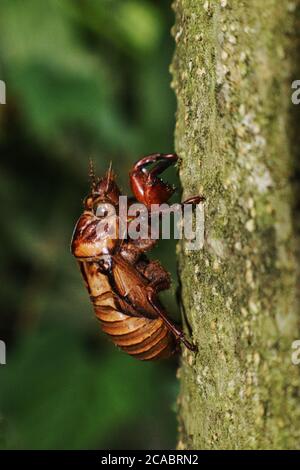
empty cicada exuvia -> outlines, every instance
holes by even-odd
[[[73,235],[71,247],[72,253],[77,259],[97,317],[101,324],[102,330],[107,333],[114,343],[124,351],[140,360],[151,360],[170,356],[177,348],[179,341],[194,352],[195,348],[186,338],[180,328],[171,321],[158,297],[159,292],[170,287],[170,275],[158,261],[149,260],[145,254],[155,245],[158,239],[104,237],[99,227],[99,221],[105,224],[110,216],[104,207],[113,205],[116,211],[117,225],[120,191],[110,168],[105,176],[97,181],[93,178],[92,190],[85,200],[83,213],[77,222]],[[144,204],[147,209],[153,204],[167,203],[175,189],[161,180],[158,175],[178,159],[177,154],[153,154],[138,160],[130,173],[130,180],[134,198],[130,198],[130,203],[137,202]],[[197,204],[202,200],[201,195],[189,199],[183,204]],[[96,211],[101,205],[101,211]]]

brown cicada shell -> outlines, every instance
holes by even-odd
[[[72,253],[77,259],[97,317],[103,330],[117,346],[127,353],[141,360],[150,360],[168,357],[174,353],[180,340],[189,350],[195,350],[194,346],[186,340],[183,333],[169,318],[158,298],[159,292],[170,287],[170,275],[157,261],[150,261],[145,254],[158,240],[142,239],[135,240],[103,236],[112,217],[108,209],[112,204],[115,209],[114,224],[117,229],[120,223],[118,212],[120,191],[116,183],[114,175],[110,169],[102,179],[93,182],[91,194],[85,200],[83,213],[77,222],[73,235],[71,246]],[[176,162],[177,158],[176,154],[153,154],[137,162],[130,174],[131,184],[136,200],[149,208],[151,204],[167,202],[175,190],[158,178],[159,174],[170,165]],[[202,197],[196,197],[184,202],[192,204],[199,203]],[[152,163],[156,164],[149,172],[145,168]],[[102,227],[99,231],[99,222]]]

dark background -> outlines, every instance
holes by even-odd
[[[66,449],[123,448],[128,449],[173,448],[176,441],[176,360],[148,363],[139,362],[118,351],[100,331],[76,264],[69,251],[69,244],[74,224],[82,209],[82,201],[89,189],[88,160],[93,157],[99,175],[106,170],[111,160],[124,192],[128,191],[128,169],[143,154],[173,151],[175,99],[170,88],[169,64],[173,54],[173,41],[170,35],[173,18],[170,1],[122,0],[25,0],[0,0],[0,79],[6,81],[7,105],[0,105],[1,190],[1,286],[0,338],[7,344],[7,364],[0,367],[0,444],[2,448],[39,449]],[[175,299],[176,275],[174,243],[162,242],[155,254],[173,274],[174,284],[165,301],[174,318],[179,314]]]

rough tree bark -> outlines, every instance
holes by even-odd
[[[296,12],[300,1],[258,0],[245,1],[239,0],[177,0],[174,4],[176,23],[173,31],[176,43],[176,51],[172,66],[173,84],[178,100],[176,135],[176,150],[182,158],[180,173],[185,198],[199,192],[206,196],[205,210],[206,236],[204,248],[197,252],[185,252],[184,245],[179,246],[179,269],[182,285],[183,304],[199,350],[196,355],[184,352],[180,371],[181,391],[179,399],[180,449],[241,449],[300,448],[300,366],[293,365],[291,359],[293,341],[300,338],[296,284],[298,263],[295,243],[296,239],[293,215],[293,191],[290,180],[294,158],[289,129],[292,75],[295,70]]]

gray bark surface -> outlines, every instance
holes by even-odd
[[[178,449],[281,449],[300,448],[300,367],[292,364],[292,342],[300,337],[299,325],[297,236],[293,210],[295,201],[291,178],[295,164],[291,115],[291,81],[295,72],[299,2],[268,0],[218,0],[214,1],[178,0],[173,4],[177,20],[173,32],[176,43],[176,50],[171,69],[178,102],[176,133],[176,150],[182,159],[180,174],[185,198],[198,193],[205,194],[205,242],[203,250],[186,253],[183,242],[178,248],[183,305],[199,350],[197,355],[184,351],[179,375],[181,387],[178,403],[179,407],[180,435]]]

